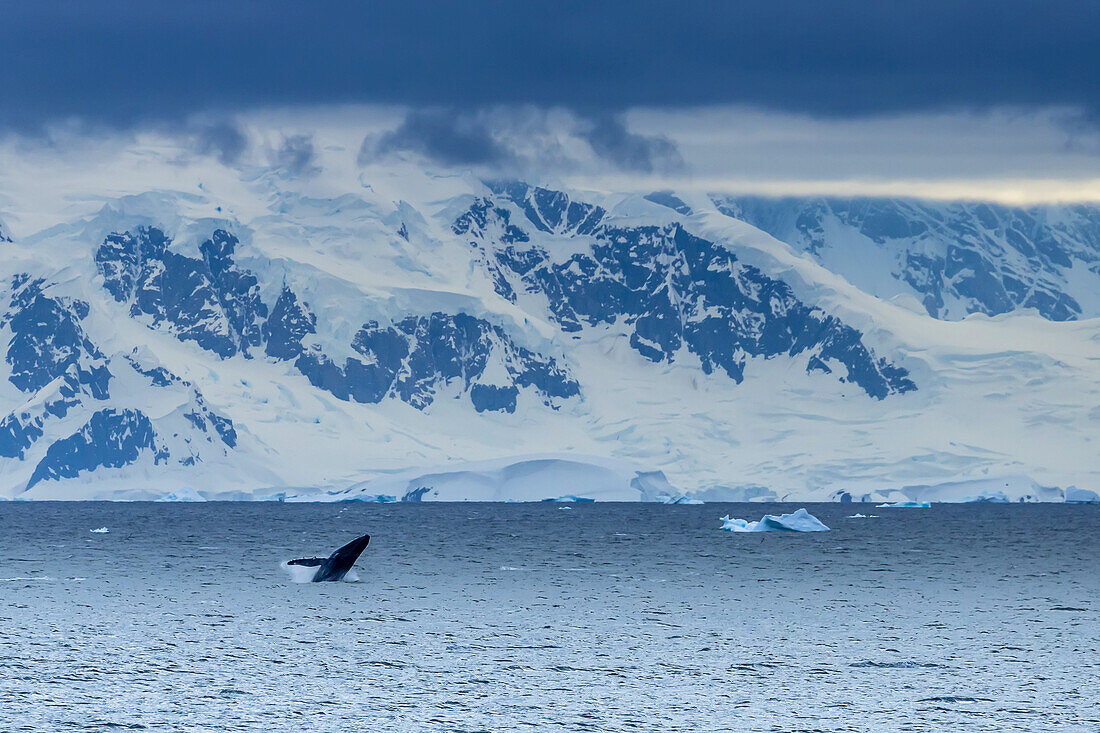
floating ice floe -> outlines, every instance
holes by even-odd
[[[1071,486],[1065,489],[1065,502],[1079,504],[1100,504],[1100,494],[1094,491],[1085,489],[1081,489],[1075,486]]]
[[[581,503],[587,503],[594,502],[595,499],[573,495],[564,495],[554,498],[548,498],[541,500],[544,502],[558,502]]]
[[[909,501],[901,501],[893,503],[887,503],[876,505],[876,508],[930,508],[931,504],[927,502]]]
[[[726,516],[722,518],[723,524],[722,529],[734,532],[756,532],[779,531],[806,532],[829,531],[830,528],[808,512],[804,507],[792,513],[780,515],[766,515],[760,520],[755,522],[733,518]]]
[[[860,513],[857,513],[852,515],[847,516],[847,518],[876,518],[876,515],[864,515]]]
[[[100,534],[109,532],[109,529],[106,527],[100,527],[100,528],[88,530],[92,533]]]

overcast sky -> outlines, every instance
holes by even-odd
[[[0,0],[0,130],[32,138],[61,123],[108,135],[146,127],[183,130],[227,163],[250,144],[233,119],[263,109],[319,110],[343,107],[402,109],[392,128],[365,139],[360,159],[408,151],[447,166],[536,166],[560,161],[563,134],[623,176],[776,186],[901,183],[1057,187],[1064,190],[1092,186],[1100,155],[1100,2],[1015,0],[832,0],[772,0],[752,3],[493,0],[414,2],[245,2],[238,0],[191,0],[187,2]],[[551,151],[533,154],[517,141],[554,124],[566,126]],[[308,172],[308,129],[284,153]]]

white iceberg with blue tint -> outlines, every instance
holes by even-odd
[[[703,505],[703,501],[687,495],[674,495],[663,493],[655,497],[655,502],[670,505]]]
[[[899,501],[899,502],[879,504],[876,508],[930,508],[931,504],[927,502],[911,501]]]
[[[1094,491],[1085,489],[1081,489],[1075,486],[1070,486],[1065,491],[1065,502],[1079,504],[1100,504],[1100,494]]]
[[[1003,491],[985,491],[979,494],[964,497],[958,500],[958,503],[1009,503],[1010,501]]]
[[[812,532],[829,531],[830,528],[808,512],[804,507],[790,514],[777,515],[765,515],[760,521],[751,521],[733,518],[726,516],[722,518],[723,530],[734,532],[768,532],[772,531],[789,532]]]
[[[158,502],[206,502],[205,498],[193,489],[183,489],[177,492],[171,492],[155,499]]]
[[[361,494],[340,499],[341,502],[385,503],[394,503],[398,501],[397,497],[393,495],[383,494]]]

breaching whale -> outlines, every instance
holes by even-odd
[[[317,570],[310,582],[340,581],[345,577],[367,545],[370,539],[370,535],[363,535],[333,552],[328,558],[305,558],[290,560],[285,564],[312,567],[317,567]]]

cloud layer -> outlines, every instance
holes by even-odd
[[[229,116],[199,115],[173,124],[159,123],[123,130],[78,125],[58,127],[45,136],[0,136],[0,213],[8,224],[26,233],[37,208],[40,202],[95,200],[115,192],[164,188],[208,190],[212,185],[251,185],[277,175],[281,183],[320,196],[336,196],[394,175],[466,175],[484,178],[516,177],[546,185],[620,192],[674,191],[686,195],[718,191],[781,195],[873,195],[983,199],[1007,202],[1100,201],[1100,133],[1080,120],[1080,111],[1002,109],[983,113],[915,114],[858,118],[818,118],[739,107],[631,110],[617,114],[579,114],[566,109],[523,105],[472,109],[435,107],[403,108],[369,106],[281,108]],[[48,182],[41,173],[46,169],[58,171]]]
[[[365,138],[359,153],[359,164],[365,165],[395,154],[414,154],[440,166],[474,168],[515,175],[554,175],[596,169],[646,174],[667,173],[681,169],[684,163],[674,142],[659,134],[644,135],[629,130],[624,115],[601,115],[590,117],[569,112],[525,106],[521,107],[499,107],[476,110],[434,108],[409,110],[397,128]]]
[[[1100,3],[1027,0],[925,0],[906,4],[876,0],[773,0],[767,3],[717,3],[710,0],[548,0],[415,3],[393,0],[365,3],[337,0],[272,5],[244,0],[195,0],[185,3],[150,3],[143,0],[41,0],[6,4],[0,30],[0,124],[24,128],[71,116],[120,127],[155,119],[180,119],[202,111],[239,112],[259,107],[346,103],[475,108],[500,105],[566,107],[592,116],[613,115],[628,108],[739,104],[826,118],[999,107],[1077,107],[1088,121],[1100,118]]]

